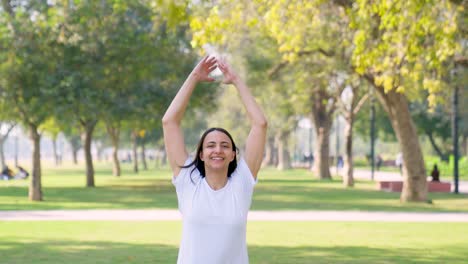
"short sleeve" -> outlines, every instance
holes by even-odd
[[[182,168],[177,177],[173,176],[172,183],[175,187],[177,195],[178,200],[179,210],[184,213],[188,201],[185,197],[191,197],[190,193],[192,193],[196,187],[196,185],[200,182],[201,176],[198,170],[195,166],[191,166],[186,168]],[[190,156],[183,165],[185,166],[189,165],[192,161],[192,158]]]
[[[172,179],[172,183],[177,189],[178,185],[181,185],[181,182],[184,182],[185,178],[189,177],[190,172],[193,168],[193,166],[186,168],[182,168],[177,176],[175,175],[173,175]],[[185,162],[183,166],[185,167],[186,166],[192,162],[192,158],[189,156]]]
[[[248,186],[252,186],[252,187],[256,185],[258,181],[258,177],[257,179],[254,178],[252,173],[245,160],[243,159],[245,158],[240,158],[238,163],[237,172],[244,184]]]
[[[231,176],[232,185],[241,209],[246,215],[251,205],[254,188],[257,182],[254,178],[247,164],[243,158],[240,158],[238,162],[237,168]]]

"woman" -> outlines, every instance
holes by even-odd
[[[164,140],[168,159],[174,176],[172,181],[176,189],[179,207],[183,221],[182,239],[179,251],[178,264],[192,263],[209,264],[231,263],[240,264],[248,263],[248,258],[246,242],[246,232],[247,214],[250,207],[254,185],[257,181],[257,175],[262,163],[267,127],[267,121],[262,111],[246,85],[226,62],[207,56],[201,60],[188,77],[169,106],[162,120],[163,124]],[[237,90],[250,120],[251,128],[246,140],[244,157],[237,160],[237,150],[235,144],[230,135],[226,130],[219,128],[208,129],[201,137],[195,157],[189,157],[180,124],[192,93],[197,83],[215,81],[208,75],[218,67],[222,71],[224,84],[233,84]]]

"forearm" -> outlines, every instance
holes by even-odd
[[[196,74],[192,72],[187,78],[182,86],[171,103],[163,117],[162,122],[163,120],[163,124],[173,123],[180,124],[191,96],[195,87],[198,82]]]

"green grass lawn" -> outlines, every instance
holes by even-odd
[[[85,176],[83,168],[78,166],[68,165],[61,167],[46,166],[43,170],[42,184],[44,201],[40,202],[30,202],[27,197],[29,180],[0,181],[0,210],[102,209],[177,209],[175,190],[170,181],[171,175],[168,169],[153,169],[135,174],[130,170],[130,165],[123,163],[123,175],[119,177],[111,176],[111,164],[96,163],[96,173],[95,178],[96,188],[85,188]],[[376,211],[409,211],[468,212],[468,194],[436,193],[428,193],[433,204],[400,204],[399,199],[399,193],[389,193],[376,190],[375,183],[370,181],[357,181],[355,188],[344,188],[339,179],[328,181],[320,181],[315,179],[310,171],[297,169],[286,171],[279,171],[267,168],[261,171],[254,195],[252,210],[353,210]]]
[[[393,263],[466,263],[468,243],[468,226],[464,223],[428,223],[332,222],[249,222],[247,234],[250,260],[251,264],[295,263],[299,264],[318,263],[378,263],[386,264]],[[118,222],[96,221],[86,222],[64,221],[36,222],[0,222],[1,237],[0,242],[0,262],[4,264],[49,264],[62,263],[85,264],[147,263],[176,263],[177,254],[181,231],[181,223],[176,221],[148,222]]]
[[[464,223],[400,223],[378,222],[265,222],[250,221],[247,232],[250,260],[251,264],[298,263],[383,263],[466,263],[468,243],[468,225]],[[181,234],[181,222],[175,221],[0,221],[0,264],[49,264],[62,263],[85,264],[143,263],[175,263]],[[141,172],[137,175],[132,173],[128,164],[124,164],[122,177],[112,177],[110,164],[97,163],[96,168],[96,188],[85,188],[84,170],[80,167],[69,165],[62,167],[45,167],[42,178],[44,202],[31,202],[27,199],[28,181],[0,181],[0,210],[57,209],[176,209],[177,203],[174,188],[171,184],[169,169],[164,169]],[[376,191],[374,182],[358,181],[355,188],[343,188],[340,180],[318,181],[307,170],[294,170],[282,172],[272,169],[264,169],[259,175],[260,181],[256,188],[252,210],[355,210],[378,211],[431,211],[444,212],[449,211],[468,212],[468,195],[440,194],[429,194],[433,204],[400,204],[399,194]]]

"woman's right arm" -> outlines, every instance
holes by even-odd
[[[197,64],[180,89],[171,103],[162,119],[164,140],[167,156],[174,176],[178,175],[188,156],[188,155],[185,145],[184,138],[181,126],[181,122],[191,95],[197,83],[201,81],[206,81],[210,82],[215,80],[207,75],[216,68],[216,60],[214,57],[210,58],[206,56]]]

